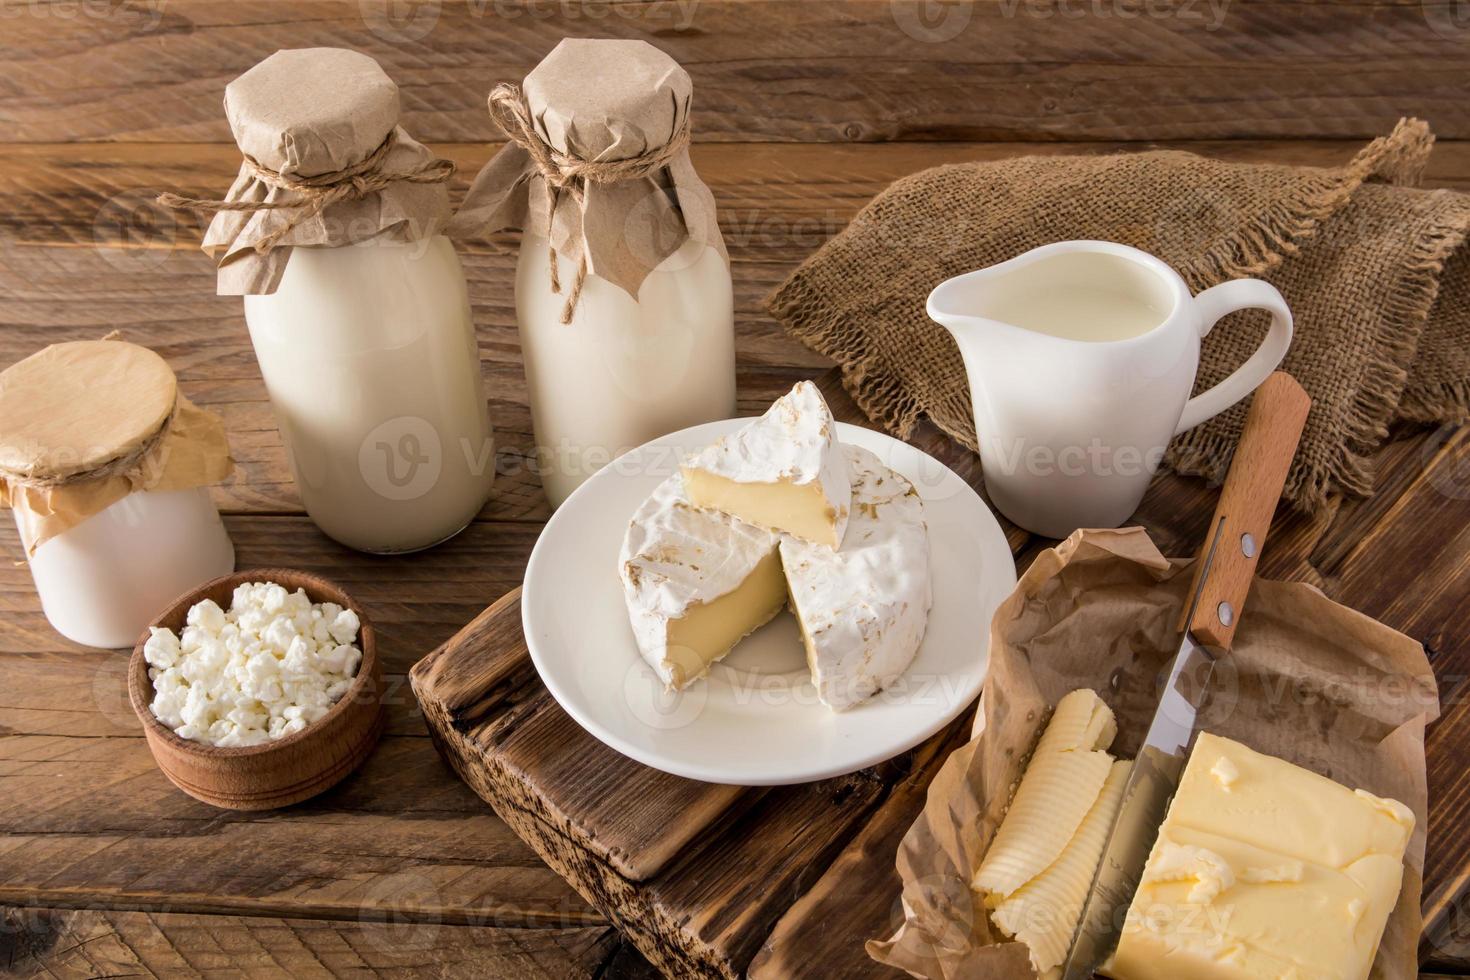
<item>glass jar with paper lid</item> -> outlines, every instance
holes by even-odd
[[[175,374],[156,352],[120,340],[63,343],[50,346],[0,373],[0,502],[12,507],[23,549],[46,617],[62,636],[88,646],[112,648],[134,645],[148,623],[178,595],[234,570],[234,550],[208,488],[229,476],[233,467],[220,418],[195,406],[179,392]]]
[[[451,227],[451,235],[479,236],[514,227],[523,230],[516,279],[516,307],[536,444],[536,467],[551,503],[558,506],[585,478],[626,450],[674,430],[734,415],[735,409],[734,320],[730,270],[711,195],[689,162],[692,86],[688,73],[664,53],[642,41],[564,39],[519,86],[501,84],[489,97],[493,117],[510,141],[481,171]]]
[[[449,213],[446,183],[454,168],[399,128],[399,91],[373,59],[349,50],[320,48],[279,51],[228,84],[225,109],[244,158],[240,174],[224,201],[207,201],[164,195],[165,205],[216,211],[203,246],[218,262],[218,292],[243,297],[249,331],[299,493],[310,517],[327,535],[362,552],[397,553],[419,550],[450,538],[470,523],[488,498],[494,476],[494,444],[464,274],[456,250],[441,231]]]

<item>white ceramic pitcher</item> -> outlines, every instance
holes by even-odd
[[[995,506],[1020,527],[1058,539],[1081,527],[1116,527],[1137,509],[1171,438],[1229,408],[1257,388],[1283,360],[1292,336],[1292,316],[1280,293],[1267,282],[1250,279],[1228,281],[1192,297],[1183,278],[1158,258],[1125,245],[1099,241],[1067,241],[1039,247],[1001,264],[949,279],[929,294],[927,313],[955,337],[967,370],[987,492]],[[1202,339],[1225,314],[1248,308],[1268,309],[1273,320],[1266,338],[1248,360],[1216,386],[1192,398]]]

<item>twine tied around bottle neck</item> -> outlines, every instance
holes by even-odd
[[[494,88],[487,99],[491,118],[509,140],[527,152],[547,186],[547,229],[550,242],[559,191],[567,191],[580,206],[584,203],[587,184],[611,184],[650,177],[666,167],[689,147],[691,130],[688,114],[667,143],[634,157],[608,161],[587,161],[552,147],[537,130],[528,104],[520,87],[512,83],[501,83]],[[560,320],[564,325],[571,322],[588,274],[587,246],[584,241],[575,278],[568,293]],[[549,267],[553,292],[560,295],[562,291],[555,244],[549,244]]]
[[[375,150],[361,161],[344,169],[308,177],[286,176],[261,164],[246,153],[243,157],[244,165],[252,176],[271,187],[291,192],[294,198],[277,202],[214,200],[190,198],[167,192],[159,195],[156,200],[162,206],[177,210],[254,212],[275,210],[294,211],[281,226],[255,243],[253,247],[257,253],[267,252],[302,223],[321,214],[325,209],[343,200],[360,199],[398,182],[426,184],[446,182],[455,173],[455,164],[447,159],[434,158],[406,171],[384,171],[382,167],[398,136],[394,128]]]
[[[143,440],[137,447],[117,457],[92,468],[64,475],[28,475],[0,465],[0,478],[12,487],[46,490],[105,479],[115,476],[131,474],[165,442],[178,414],[178,404],[176,400],[174,408],[165,418],[156,431]]]

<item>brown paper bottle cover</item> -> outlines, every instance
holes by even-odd
[[[565,39],[524,80],[522,92],[535,137],[552,162],[545,173],[529,150],[512,139],[480,172],[449,227],[453,237],[477,237],[516,228],[544,237],[563,259],[613,283],[635,297],[648,274],[690,238],[713,247],[728,259],[717,223],[714,198],[695,172],[686,149],[678,149],[650,175],[627,180],[598,177],[597,166],[650,157],[688,137],[693,85],[685,70],[663,52],[641,40]]]
[[[174,206],[216,212],[201,246],[218,264],[218,291],[220,295],[269,294],[277,289],[293,247],[340,247],[382,236],[401,241],[418,240],[438,233],[450,215],[445,183],[454,170],[451,163],[438,159],[397,125],[400,111],[399,90],[374,59],[357,52],[333,48],[280,50],[235,79],[226,88],[224,106],[233,134],[245,158],[238,176],[223,201],[209,202],[164,195],[163,201]],[[312,207],[327,190],[332,192],[319,212]]]
[[[16,509],[28,553],[136,490],[185,490],[215,484],[229,475],[233,467],[221,419],[181,396],[173,372],[158,354],[134,344],[109,340],[53,344],[0,373],[0,503]]]

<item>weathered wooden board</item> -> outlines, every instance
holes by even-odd
[[[538,681],[520,633],[519,592],[498,602],[462,634],[415,666],[411,678],[437,743],[452,767],[553,867],[608,917],[668,976],[741,977],[772,926],[830,864],[843,843],[858,834],[888,790],[891,766],[817,783],[760,790],[693,782],[636,765],[595,740],[565,715]],[[948,740],[943,735],[914,755],[927,765]],[[552,732],[560,743],[558,752],[528,751],[527,742],[544,749]]]
[[[836,977],[893,976],[867,957],[863,943],[853,940],[886,937],[902,922],[903,914],[898,898],[901,884],[893,862],[900,842],[924,806],[929,785],[952,751],[969,741],[973,717],[969,711],[943,735],[929,741],[912,755],[908,772],[892,784],[886,797],[826,870],[791,907],[768,936],[747,971],[752,980],[776,980],[799,975],[813,963],[820,963]],[[841,921],[847,924],[844,930],[834,930],[830,924]]]
[[[225,83],[279,47],[354,47],[376,56],[402,87],[405,126],[422,140],[479,141],[494,138],[482,101],[495,81],[520,79],[562,36],[627,36],[654,42],[687,66],[696,82],[699,139],[834,141],[913,139],[1160,139],[1374,135],[1409,112],[1431,119],[1445,136],[1470,137],[1470,117],[1461,82],[1470,64],[1470,32],[1452,0],[1400,3],[1195,0],[798,0],[7,0],[0,7],[1,132],[16,141],[118,140],[219,141],[229,139],[218,101]]]
[[[605,926],[533,929],[396,921],[391,913],[375,916],[367,909],[358,921],[160,912],[64,909],[32,907],[0,907],[0,974],[9,977],[45,976],[54,980],[90,980],[101,977],[249,977],[261,980],[299,980],[343,976],[438,980],[446,976],[598,978],[622,948],[616,932]]]
[[[0,782],[7,790],[0,804],[0,904],[211,912],[355,920],[370,906],[416,920],[477,925],[584,927],[603,921],[462,786],[448,778],[425,737],[386,736],[367,764],[344,784],[304,805],[254,818],[237,818],[186,799],[162,779],[141,737],[85,738],[10,734],[0,739]]]
[[[366,902],[388,903],[402,915],[447,923],[592,925],[600,919],[443,768],[430,745],[403,676],[428,643],[444,641],[488,603],[516,585],[538,528],[520,523],[478,523],[449,545],[413,558],[372,559],[349,554],[300,517],[227,517],[242,568],[286,563],[333,577],[369,609],[378,626],[393,727],[362,770],[325,796],[281,812],[253,815],[217,811],[174,791],[154,765],[123,689],[126,655],[70,647],[45,625],[25,567],[0,560],[0,902],[356,918]],[[5,555],[16,554],[14,529],[0,529]]]

